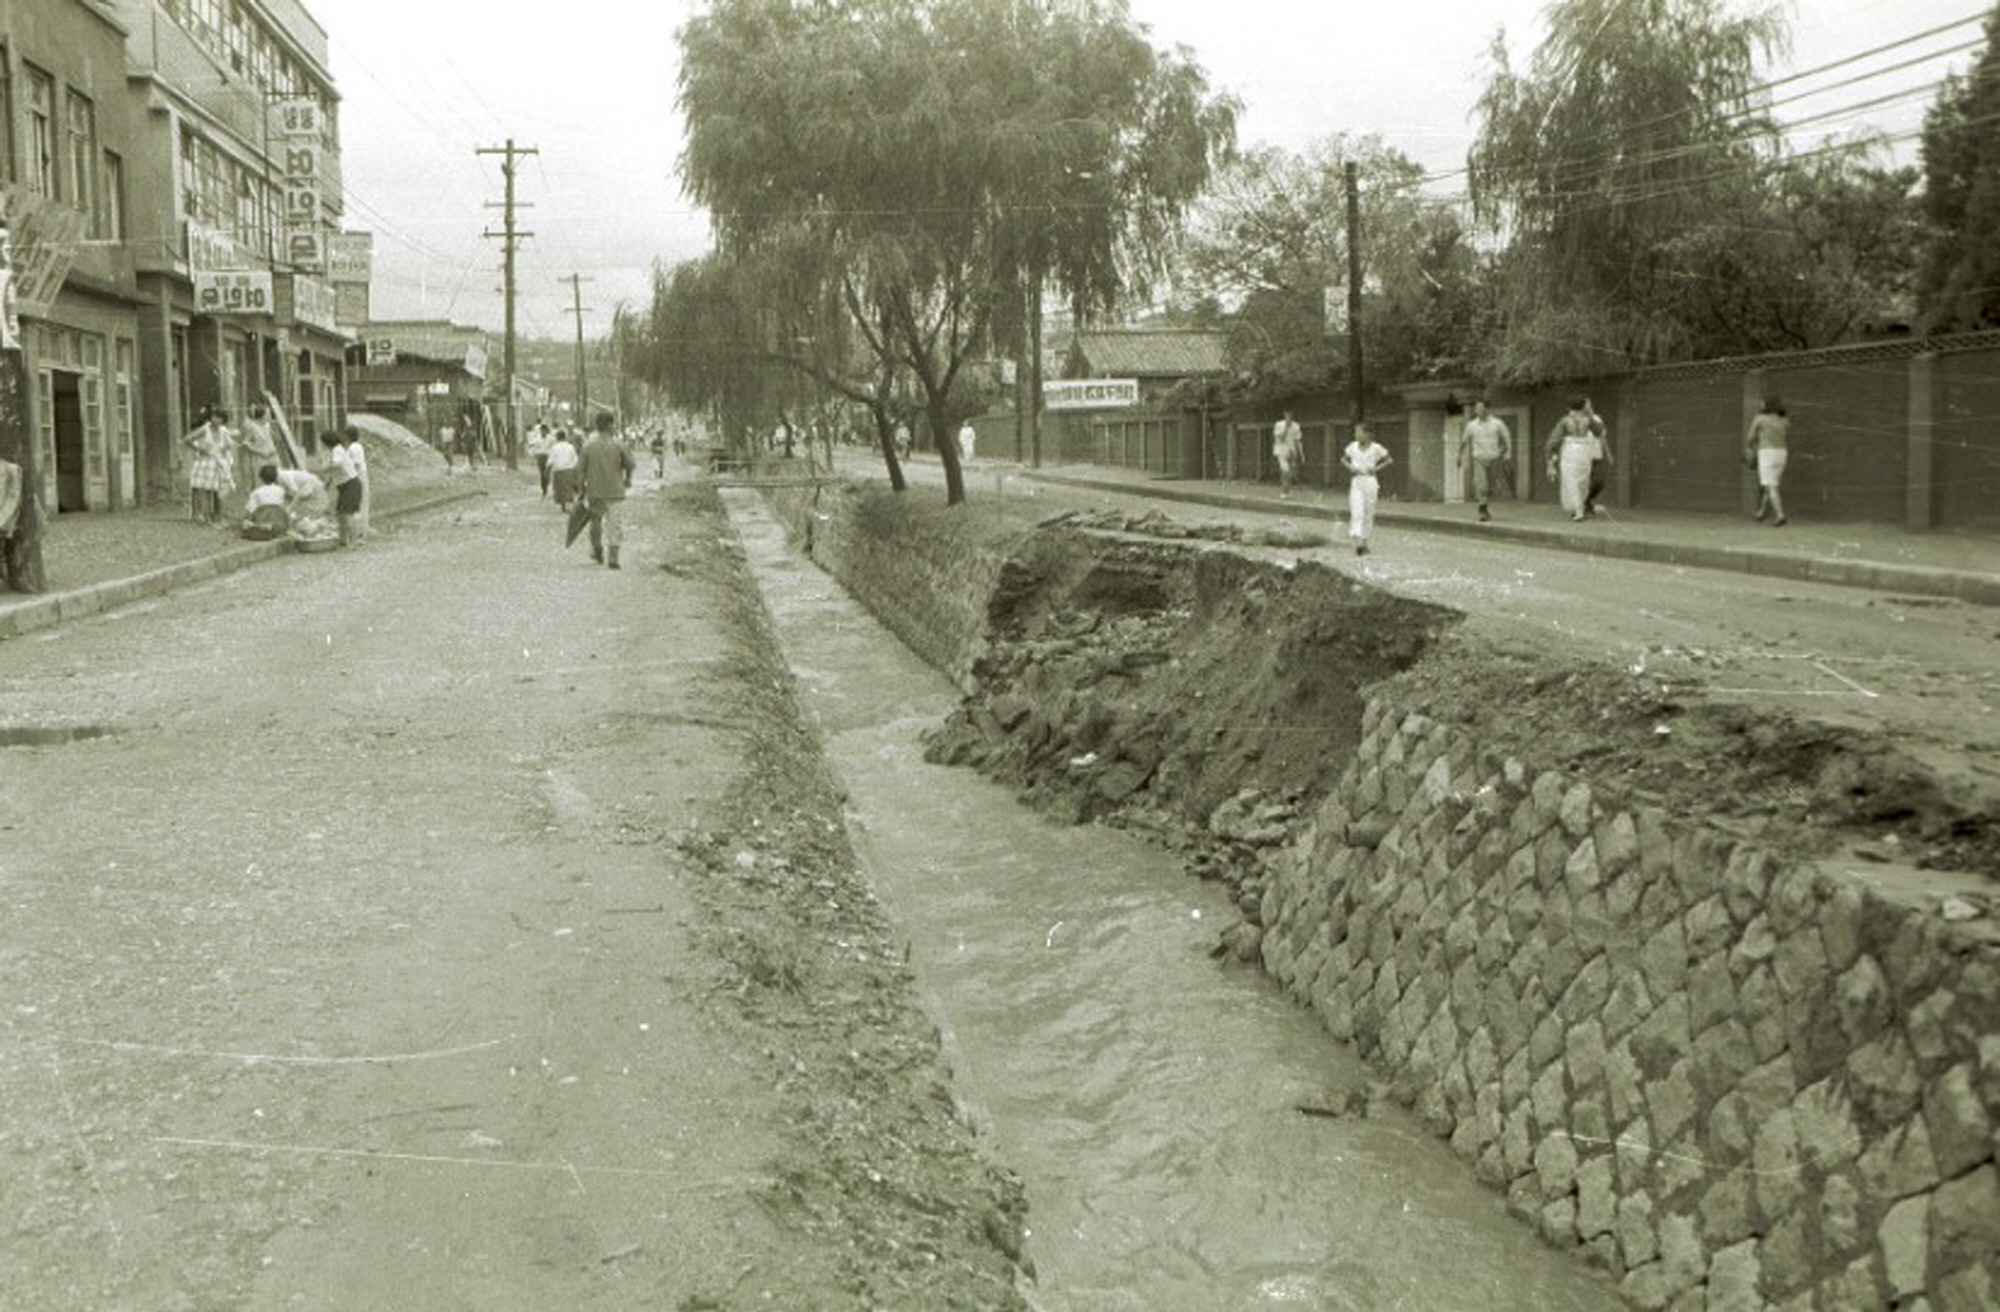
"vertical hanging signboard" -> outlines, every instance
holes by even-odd
[[[323,137],[322,109],[317,101],[308,97],[285,97],[272,102],[272,136],[281,171],[281,259],[306,272],[319,273],[325,270],[326,258],[321,198]]]

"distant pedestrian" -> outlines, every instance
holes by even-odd
[[[1356,555],[1367,555],[1379,493],[1379,472],[1393,463],[1393,456],[1374,437],[1366,424],[1356,424],[1352,441],[1343,449],[1342,464],[1350,473],[1349,498],[1349,536],[1355,541]]]
[[[477,414],[461,415],[461,421],[457,428],[457,438],[456,445],[458,453],[466,459],[469,471],[479,466],[479,455],[482,443]]]
[[[235,434],[228,426],[226,410],[211,407],[204,414],[202,422],[182,440],[192,453],[189,476],[191,514],[196,521],[207,524],[221,523],[223,497],[234,490]]]
[[[1302,432],[1291,411],[1286,409],[1272,429],[1272,454],[1278,466],[1281,497],[1288,497],[1292,489],[1299,482],[1304,457]]]
[[[615,570],[620,568],[620,549],[622,541],[622,507],[636,465],[628,448],[613,435],[611,415],[603,414],[597,417],[595,431],[586,443],[580,457],[581,493],[586,500],[590,512],[589,531],[592,559]]]
[[[1568,411],[1551,432],[1546,448],[1549,477],[1558,485],[1562,508],[1573,521],[1582,521],[1590,511],[1590,478],[1594,461],[1602,457],[1607,450],[1602,438],[1602,422],[1596,418],[1588,397],[1580,395],[1572,399]]]
[[[541,421],[528,431],[527,449],[536,464],[540,496],[545,499],[550,495],[551,479],[549,464],[549,452],[552,441],[551,433],[545,421]]]
[[[1512,436],[1505,422],[1490,414],[1487,401],[1482,398],[1475,401],[1473,418],[1466,422],[1463,432],[1466,471],[1480,522],[1491,520],[1489,505],[1493,488],[1513,458]]]
[[[437,428],[435,442],[440,452],[446,460],[448,473],[455,468],[455,459],[457,448],[457,428],[452,422],[446,421]]]
[[[337,430],[328,430],[322,433],[321,442],[326,454],[323,479],[334,491],[338,537],[342,546],[351,546],[355,543],[354,520],[361,507],[361,480],[353,465],[344,434]]]
[[[1759,488],[1759,500],[1755,518],[1760,523],[1770,516],[1774,527],[1787,524],[1780,488],[1788,457],[1789,422],[1786,408],[1778,396],[1765,398],[1759,413],[1752,420],[1746,439],[1745,458],[1756,470]]]
[[[1584,514],[1587,519],[1602,513],[1598,501],[1607,486],[1612,457],[1608,425],[1589,407],[1586,412],[1592,423],[1592,436],[1595,442],[1586,488],[1584,504]]]
[[[560,426],[555,429],[549,452],[552,495],[559,509],[566,511],[578,492],[578,468],[580,453],[570,439],[566,428]]]
[[[351,423],[342,428],[350,460],[360,481],[361,489],[360,495],[361,503],[355,519],[355,542],[365,542],[370,535],[372,506],[372,485],[366,452],[358,429]]]

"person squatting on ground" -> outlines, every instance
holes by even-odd
[[[1367,555],[1379,493],[1379,472],[1394,462],[1388,450],[1376,441],[1367,425],[1357,423],[1353,440],[1343,450],[1342,463],[1351,475],[1349,490],[1349,536],[1354,540],[1357,555]]]
[[[595,429],[580,455],[581,492],[589,509],[589,535],[592,559],[615,570],[620,568],[620,549],[622,541],[622,507],[635,467],[635,462],[628,448],[613,435],[611,415],[601,414],[596,418]]]
[[[257,482],[246,499],[245,516],[240,528],[243,538],[255,540],[271,540],[286,536],[292,527],[285,488],[279,483],[277,466],[267,463],[257,470]]]
[[[1608,460],[1608,450],[1603,441],[1603,423],[1594,413],[1586,396],[1573,397],[1568,411],[1551,432],[1546,451],[1549,475],[1558,485],[1562,507],[1572,521],[1582,521],[1592,511],[1590,485],[1593,463],[1599,459]]]
[[[1759,488],[1759,499],[1754,518],[1761,523],[1770,515],[1774,527],[1787,524],[1780,488],[1788,457],[1789,420],[1785,406],[1778,396],[1765,398],[1759,413],[1751,421],[1746,440],[1745,461],[1756,470]]]
[[[355,545],[355,520],[361,508],[361,483],[342,433],[336,430],[322,432],[321,443],[327,454],[324,481],[334,489],[336,515],[339,541],[343,547]]]
[[[1272,428],[1272,454],[1278,465],[1281,498],[1289,496],[1292,488],[1298,484],[1303,460],[1302,432],[1291,411],[1287,410]]]
[[[193,453],[189,474],[191,515],[196,521],[207,524],[221,523],[223,496],[234,489],[235,434],[226,424],[226,411],[212,407],[205,413],[203,422],[182,439]]]
[[[1505,422],[1490,414],[1486,399],[1475,400],[1473,418],[1466,422],[1463,433],[1468,480],[1480,522],[1491,521],[1489,502],[1499,473],[1513,458],[1511,434]]]
[[[558,508],[566,512],[571,501],[577,496],[579,452],[570,439],[566,428],[557,427],[550,445],[549,454],[552,494]]]

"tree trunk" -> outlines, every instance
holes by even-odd
[[[933,438],[945,476],[947,505],[956,505],[965,502],[966,494],[960,456],[954,430],[949,426],[945,395],[927,389],[927,414]]]
[[[42,593],[47,586],[41,549],[40,475],[25,403],[24,368],[22,351],[0,349],[0,457],[19,465],[22,471],[21,502],[11,534],[0,541],[0,572],[10,590],[26,593]]]

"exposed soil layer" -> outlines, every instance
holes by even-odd
[[[1842,847],[1922,866],[2000,875],[2000,824],[1885,736],[1706,695],[1699,662],[1604,663],[1550,641],[1494,637],[1450,611],[1395,597],[1325,566],[1135,538],[1150,522],[1129,520],[1110,533],[1053,525],[1018,547],[993,604],[990,649],[975,670],[979,686],[926,747],[933,759],[976,765],[1058,815],[1151,828],[1193,850],[1196,869],[1257,885],[1238,833],[1249,823],[1267,847],[1339,777],[1359,736],[1363,699],[1378,690],[1396,705],[1466,725],[1478,740],[1544,768],[1571,768],[1592,781],[1812,856]]]

